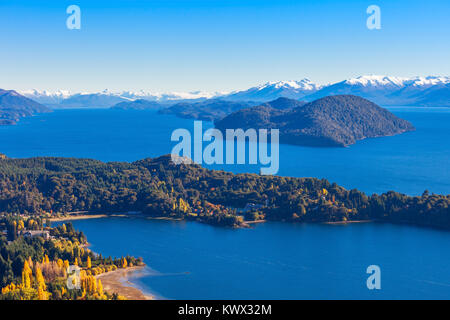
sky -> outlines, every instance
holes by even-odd
[[[368,1],[344,0],[269,1],[263,0],[192,0],[141,1],[65,0],[52,1],[30,0],[0,0],[0,88],[20,90],[35,89],[82,91],[114,90],[146,90],[154,92],[227,91],[243,89],[269,81],[310,79],[315,83],[326,84],[365,74],[377,74],[399,76],[450,75],[450,0],[372,0]],[[65,24],[69,15],[65,12],[69,5],[78,5],[81,10],[81,30],[69,30]],[[369,30],[366,25],[368,5],[379,5],[381,12],[381,30]]]

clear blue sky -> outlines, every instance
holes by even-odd
[[[0,59],[1,63],[0,88],[23,90],[33,88],[42,89],[99,90],[107,88],[113,90],[191,91],[195,90],[216,91],[239,89],[274,80],[293,80],[307,77],[316,82],[326,83],[364,74],[385,74],[401,76],[428,75],[450,75],[450,0],[390,0],[352,1],[348,0],[330,1],[324,0],[292,1],[238,0],[222,1],[210,0],[146,1],[130,0],[126,1],[74,0],[43,1],[0,0]],[[80,5],[82,12],[82,30],[67,30],[66,25],[66,8],[72,4]],[[382,15],[382,30],[371,30],[366,29],[366,8],[372,4],[379,5]]]

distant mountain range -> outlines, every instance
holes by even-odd
[[[271,82],[264,85],[233,93],[223,96],[222,99],[231,100],[250,100],[263,102],[281,97],[307,101],[313,101],[320,98],[333,95],[356,95],[370,100],[378,104],[386,106],[423,106],[450,107],[450,77],[436,77],[432,76],[426,77],[402,78],[398,77],[378,76],[361,76],[329,85],[321,86],[313,83],[307,79],[300,81],[291,81]]]
[[[185,101],[193,102],[206,100],[221,95],[218,93],[205,93],[201,92],[181,93],[172,93],[154,94],[150,92],[142,91],[131,91],[113,92],[106,90],[100,92],[86,93],[70,93],[66,91],[59,91],[55,92],[34,90],[28,90],[20,92],[25,96],[38,102],[53,108],[110,108],[121,102],[131,102],[137,100],[144,100],[158,102],[165,106]]]
[[[51,112],[51,109],[19,94],[19,93],[13,90],[6,90],[0,89],[0,125],[4,125],[15,124],[20,118],[30,116],[36,113],[40,113]]]
[[[163,114],[173,114],[183,118],[203,120],[208,121],[212,121],[220,119],[233,112],[242,109],[257,105],[259,103],[253,102],[227,101],[219,99],[209,99],[204,101],[191,103],[185,102],[178,103],[170,107],[161,109],[158,113]]]
[[[308,79],[304,79],[299,81],[289,81],[269,82],[265,84],[242,91],[235,92],[222,96],[223,99],[234,101],[240,100],[241,101],[270,101],[282,97],[293,99],[302,99],[307,96],[316,92],[322,88],[322,86],[313,83]]]
[[[293,100],[285,99],[276,101],[258,106],[237,111],[216,122],[215,126],[225,134],[227,129],[279,129],[281,143],[320,147],[343,147],[353,144],[358,140],[369,138],[394,135],[414,130],[413,125],[407,121],[399,118],[385,109],[361,97],[350,95],[339,95],[322,98],[306,104]],[[279,105],[294,106],[294,108],[273,108],[272,105]]]
[[[326,86],[316,92],[304,97],[305,100],[310,101],[327,96],[334,95],[350,94],[360,96],[381,105],[388,106],[425,106],[446,107],[450,107],[450,77],[424,77],[406,78],[379,76],[363,76]]]
[[[140,99],[157,102],[165,105],[183,102],[193,103],[204,101],[208,99],[217,99],[236,102],[265,102],[274,100],[280,97],[307,101],[309,102],[325,96],[348,94],[360,96],[383,106],[421,106],[450,107],[450,77],[444,76],[435,76],[407,78],[386,76],[375,76],[371,75],[354,78],[328,85],[315,84],[308,79],[297,81],[285,81],[271,82],[245,90],[228,93],[208,93],[202,92],[180,93],[169,93],[157,94],[145,91],[134,91],[112,92],[107,90],[93,93],[77,93],[73,94],[66,91],[49,92],[33,90],[20,92],[25,96],[38,102],[56,108],[108,107],[121,102],[132,101]]]
[[[163,108],[159,110],[159,114],[173,114],[182,118],[195,119],[209,121],[217,121],[236,111],[260,105],[260,103],[253,101],[248,101],[244,102],[240,101],[233,101],[218,99],[209,99],[204,101],[192,103],[185,102],[179,103],[167,108]],[[281,97],[275,100],[265,103],[262,105],[272,108],[282,110],[290,109],[304,105],[306,102]]]

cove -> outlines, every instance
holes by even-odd
[[[142,256],[150,269],[147,276],[135,280],[140,287],[161,297],[169,299],[447,299],[450,293],[450,257],[448,250],[450,243],[450,232],[400,225],[373,223],[357,223],[345,225],[270,223],[260,224],[253,229],[225,229],[193,222],[152,220],[143,218],[126,218],[113,217],[72,221],[74,226],[86,234],[92,250],[106,256],[120,256],[126,254]],[[368,276],[366,270],[369,265],[379,265],[381,270],[381,290],[368,290],[366,283]]]

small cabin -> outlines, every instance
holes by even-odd
[[[50,236],[49,231],[43,230],[45,231],[40,231],[28,230],[23,233],[23,235],[26,239],[27,238],[41,237],[47,240],[48,239],[50,239]]]

